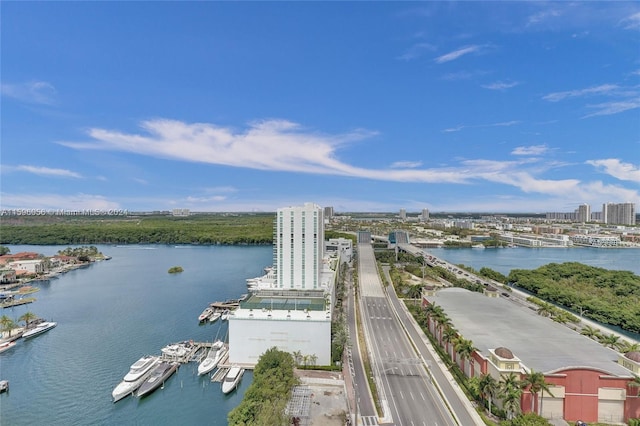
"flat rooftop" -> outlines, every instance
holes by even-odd
[[[464,338],[472,340],[473,344],[483,356],[489,357],[488,349],[507,347],[527,367],[539,372],[548,373],[572,367],[589,367],[605,371],[613,376],[631,377],[633,373],[617,364],[618,352],[603,346],[599,343],[543,316],[538,315],[535,311],[515,304],[503,298],[492,298],[479,293],[459,288],[446,288],[438,291],[433,295],[426,298],[429,302],[441,306],[453,325]]]
[[[264,309],[268,310],[295,311],[299,310],[302,311],[325,311],[325,299],[322,292],[314,291],[275,291],[269,292],[265,291],[251,295],[247,300],[241,302],[240,307],[244,309],[249,309],[260,310]]]

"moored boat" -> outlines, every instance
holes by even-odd
[[[221,316],[222,315],[221,312],[215,311],[210,315],[209,320],[210,322],[214,322],[218,320]]]
[[[0,393],[4,392],[9,390],[9,381],[7,380],[0,380]]]
[[[28,330],[24,332],[22,336],[23,338],[27,338],[35,336],[45,332],[57,326],[57,322],[46,322],[46,321],[40,323],[33,328]]]
[[[131,366],[129,372],[125,375],[123,379],[113,390],[112,395],[114,402],[116,402],[132,393],[136,391],[149,376],[154,367],[159,363],[159,357],[155,356],[143,356]]]
[[[221,320],[224,321],[228,320],[230,315],[230,310],[226,310],[222,312],[221,316]]]
[[[0,353],[1,353],[15,346],[16,342],[14,341],[8,341],[6,342],[0,343]]]
[[[191,342],[182,342],[168,345],[162,348],[161,351],[162,353],[171,357],[178,357],[176,358],[182,357],[188,354],[191,349]]]
[[[155,366],[146,380],[141,385],[136,394],[138,397],[142,397],[151,393],[159,387],[172,375],[176,372],[180,364],[177,362],[161,362]]]
[[[227,394],[236,389],[244,372],[243,368],[236,366],[234,366],[229,369],[222,383],[221,388],[223,393]]]
[[[222,341],[218,340],[213,345],[207,354],[205,358],[198,366],[198,375],[203,375],[208,373],[212,371],[219,363],[226,354],[227,350]]]
[[[208,320],[208,319],[214,311],[214,309],[210,307],[206,307],[203,312],[199,315],[198,320],[201,322]]]

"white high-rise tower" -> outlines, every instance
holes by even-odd
[[[324,248],[324,226],[323,209],[318,205],[311,203],[306,203],[302,206],[281,208],[277,210],[276,221],[276,229],[274,253],[274,262],[276,266],[277,286],[282,289],[318,289],[320,285],[320,274],[322,267]]]

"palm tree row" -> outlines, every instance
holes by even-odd
[[[6,315],[2,315],[0,318],[0,331],[9,333],[8,337],[10,338],[13,330],[19,327],[18,324]],[[25,328],[29,328],[30,323],[38,317],[31,312],[27,312],[17,319],[20,322],[25,322]]]
[[[545,392],[553,396],[546,381],[543,373],[531,370],[528,374],[524,375],[522,381],[517,373],[510,373],[501,377],[499,381],[489,374],[483,374],[477,378],[477,390],[482,400],[487,403],[489,412],[491,415],[493,402],[498,398],[502,404],[502,408],[506,413],[508,419],[512,419],[522,412],[521,405],[523,392],[528,391],[531,395],[531,412],[535,412],[535,403],[537,403],[538,410],[537,415],[542,413],[542,396]],[[418,312],[417,318],[418,322],[424,325],[429,331],[433,330],[434,337],[444,345],[445,352],[448,353],[451,344],[455,352],[462,361],[462,369],[465,374],[465,361],[470,360],[476,349],[471,340],[463,338],[452,325],[451,321],[444,312],[443,308],[435,304],[430,304]],[[473,378],[474,372],[470,371],[468,376]],[[429,329],[430,319],[434,327]]]
[[[603,345],[610,348],[615,349],[622,353],[626,353],[636,351],[640,351],[640,343],[632,343],[625,340],[621,340],[619,336],[612,333],[608,334],[603,334],[598,328],[587,325],[581,329],[581,334],[599,342]]]

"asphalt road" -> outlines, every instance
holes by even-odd
[[[416,353],[383,288],[377,270],[373,249],[370,245],[359,245],[359,270],[360,306],[367,347],[380,400],[383,408],[384,416],[380,421],[381,424],[393,424],[399,426],[411,425],[436,426],[456,425],[456,422],[437,392],[432,382],[420,355]],[[355,382],[360,392],[360,414],[367,420],[360,423],[367,425],[375,423],[368,423],[370,413],[364,403],[364,394],[361,387],[366,386],[366,378],[357,376],[365,372],[356,368],[354,359]],[[470,426],[476,422],[463,423]],[[353,331],[350,336],[355,337]]]

